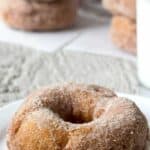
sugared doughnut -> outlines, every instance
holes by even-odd
[[[129,17],[132,19],[136,19],[136,0],[104,0],[102,1],[104,8],[106,8],[108,10],[113,14],[117,15],[121,15]]]
[[[136,22],[126,17],[120,16],[114,16],[112,20],[111,29],[111,37],[114,44],[120,48],[121,48],[133,54],[136,54]]]
[[[145,146],[147,138],[148,131],[148,127],[146,119],[135,103],[129,100],[122,98],[117,97],[115,93],[110,90],[98,86],[92,85],[84,85],[71,84],[62,86],[45,88],[34,93],[29,96],[21,107],[14,116],[8,132],[7,142],[9,150],[143,150]]]
[[[1,11],[2,16],[5,22],[10,26],[14,28],[28,30],[34,30],[32,31],[41,30],[52,30],[61,29],[69,27],[73,25],[75,21],[77,12],[77,4],[76,0],[58,0],[54,2],[42,2],[22,0],[7,0]]]

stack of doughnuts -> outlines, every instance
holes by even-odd
[[[103,4],[104,8],[105,8],[113,14],[113,16],[111,26],[111,34],[112,40],[118,47],[123,49],[133,54],[137,53],[136,52],[136,0],[103,0]]]
[[[73,25],[75,21],[77,10],[77,0],[2,0],[1,5],[1,15],[4,21],[10,26],[14,28],[19,29],[35,31],[52,30],[63,29],[69,27]]]
[[[114,92],[108,89],[94,85],[70,84],[61,86],[51,87],[44,88],[37,91],[28,96],[25,101],[20,108],[16,113],[13,118],[8,131],[7,141],[8,149],[11,150],[143,150],[145,147],[148,135],[148,126],[146,118],[140,110],[135,103],[125,98],[118,97]]]

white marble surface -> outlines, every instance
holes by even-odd
[[[1,21],[0,24],[0,41],[4,42],[13,43],[25,46],[30,47],[34,49],[46,51],[51,52],[55,50],[59,49],[76,37],[79,33],[79,31],[72,30],[56,32],[39,32],[41,33],[35,32],[30,32],[20,31],[12,29],[7,26]]]

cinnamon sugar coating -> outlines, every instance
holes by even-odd
[[[137,50],[136,42],[137,44],[136,35],[136,22],[126,17],[122,16],[114,16],[112,19],[111,30],[110,28],[111,32],[111,37],[114,44],[120,48],[121,48],[125,50],[130,53],[135,54],[136,54]]]
[[[28,96],[25,101],[16,113],[13,118],[8,131],[7,142],[9,150],[143,150],[145,146],[147,138],[148,131],[148,127],[146,119],[142,113],[136,105],[132,101],[122,98],[117,97],[115,93],[108,89],[93,85],[66,84],[68,85],[61,86],[44,88],[35,92]]]
[[[130,18],[131,19],[137,20],[136,19],[136,0],[105,0],[101,1],[103,2],[104,9],[105,8],[113,14],[116,15],[122,15]]]

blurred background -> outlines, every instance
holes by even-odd
[[[11,0],[13,1],[8,0],[1,3],[0,38],[0,95],[1,105],[25,97],[29,92],[42,86],[67,82],[87,83],[98,84],[112,89],[118,92],[123,93],[149,96],[150,94],[149,90],[140,84],[137,73],[137,60],[136,15],[136,0],[64,0],[49,0],[41,2],[34,0]]]

